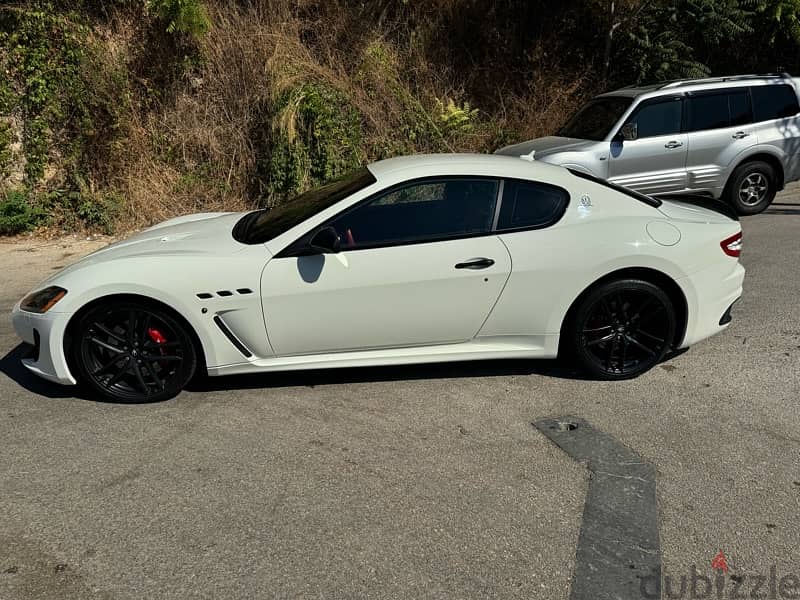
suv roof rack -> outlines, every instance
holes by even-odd
[[[750,74],[720,77],[679,80],[674,80],[665,82],[656,89],[665,89],[705,83],[722,83],[730,81],[744,81],[754,79],[776,78],[787,79],[791,77],[790,73],[782,72],[780,73]]]

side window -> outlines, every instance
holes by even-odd
[[[688,132],[698,131],[728,127],[730,125],[729,104],[728,94],[723,93],[721,94],[706,94],[695,96],[688,98],[689,117]]]
[[[786,85],[765,85],[751,87],[754,118],[756,122],[783,118],[796,115],[800,110],[796,93],[793,87]]]
[[[646,104],[639,108],[628,122],[632,122],[637,124],[639,138],[653,137],[677,133],[681,132],[682,102],[679,98]]]
[[[730,120],[731,126],[743,125],[752,123],[752,111],[749,91],[746,89],[738,91],[732,91],[729,95],[729,100]]]
[[[551,225],[558,221],[565,212],[569,199],[568,193],[563,189],[545,184],[522,181],[507,181],[504,187],[503,196],[497,228],[499,231],[523,228],[539,228]]]
[[[431,241],[485,234],[491,230],[499,183],[493,179],[458,178],[429,180],[412,183],[381,194],[332,220],[329,224],[334,227],[340,236],[342,249],[355,249]]]

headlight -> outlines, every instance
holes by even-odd
[[[67,294],[67,290],[57,286],[51,286],[32,293],[23,299],[20,306],[22,310],[37,313],[45,313],[50,309]]]

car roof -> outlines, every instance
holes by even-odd
[[[784,73],[783,74],[743,75],[724,77],[664,81],[653,84],[630,86],[602,94],[598,97],[625,97],[636,98],[642,96],[655,97],[671,93],[678,93],[725,88],[786,83],[797,84],[797,80]]]
[[[564,168],[546,163],[523,160],[518,157],[489,154],[421,154],[385,159],[368,165],[369,169],[377,179],[401,181],[430,176],[469,175],[540,180],[545,181],[564,177],[568,173]]]

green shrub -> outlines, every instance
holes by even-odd
[[[46,221],[46,214],[41,208],[33,206],[27,201],[25,192],[18,190],[9,190],[0,199],[0,234],[15,234],[31,230]]]
[[[206,11],[200,0],[150,0],[148,6],[160,19],[167,23],[166,32],[171,33],[181,33],[197,38],[206,33],[210,27],[210,22]]]
[[[279,95],[271,125],[270,155],[264,160],[261,169],[271,201],[278,200],[340,176],[361,165],[361,116],[343,92],[324,83],[306,83]]]

